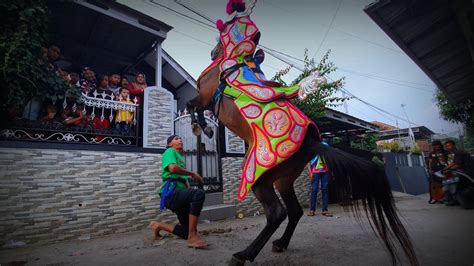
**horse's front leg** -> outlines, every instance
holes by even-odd
[[[256,197],[264,207],[267,221],[266,225],[257,237],[245,250],[235,253],[232,258],[230,265],[243,265],[247,260],[252,262],[279,226],[285,219],[288,213],[281,203],[273,187],[273,184],[269,181],[264,180],[265,174],[252,188]]]
[[[199,104],[199,96],[198,96],[193,99],[187,103],[187,109],[189,110],[191,117],[192,130],[194,135],[200,135],[204,129],[204,131],[205,135],[209,137],[211,139],[214,133],[211,127],[208,127],[205,119],[203,110],[204,110]],[[197,120],[196,118],[196,114],[194,113],[197,113]]]

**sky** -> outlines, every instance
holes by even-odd
[[[408,56],[376,25],[363,10],[368,5],[375,0],[296,0],[292,1],[274,0],[259,0],[256,5],[251,16],[261,33],[260,44],[303,60],[304,48],[308,49],[308,54],[318,62],[327,51],[332,50],[329,59],[339,69],[329,75],[333,80],[345,76],[344,88],[359,98],[393,114],[412,122],[411,126],[425,126],[437,133],[450,134],[459,131],[459,126],[444,120],[440,117],[434,98],[436,86]],[[165,8],[169,8],[196,19],[204,20],[172,0],[119,0],[119,2],[157,19],[173,27],[162,46],[188,73],[196,79],[204,68],[210,64],[210,52],[215,45],[218,35],[217,31]],[[370,122],[379,121],[396,126],[397,122],[401,128],[410,127],[409,123],[378,111],[355,99],[350,99],[347,103],[348,114]],[[185,1],[213,19],[226,19],[225,9],[226,1],[210,0],[180,0]],[[269,79],[277,72],[289,65],[267,54],[262,69]],[[291,81],[301,72],[293,68],[284,80]],[[302,67],[302,62],[287,57],[286,61]],[[344,105],[334,109],[345,112]],[[405,104],[406,114],[400,105]]]

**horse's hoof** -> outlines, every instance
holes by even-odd
[[[272,246],[272,251],[276,253],[280,253],[284,252],[287,248],[288,247],[283,244],[281,239],[278,239],[272,242],[273,245]]]
[[[238,258],[233,255],[231,261],[229,262],[229,266],[243,266],[245,263],[246,262]]]
[[[272,252],[279,253],[285,252],[283,251],[286,249],[276,246],[277,245],[272,245]]]

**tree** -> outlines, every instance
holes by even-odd
[[[468,136],[474,137],[474,104],[471,100],[467,100],[461,103],[454,103],[449,99],[445,93],[438,89],[436,97],[437,104],[440,110],[440,114],[442,118],[446,120],[451,122],[460,123],[464,124]]]
[[[375,151],[377,150],[377,146],[376,141],[378,140],[378,136],[374,134],[369,134],[371,135],[365,135],[360,139],[351,141],[351,147],[354,148],[366,150],[371,151]]]
[[[43,52],[47,39],[47,29],[49,13],[47,5],[45,0],[23,0],[21,1],[1,1],[0,6],[1,12],[0,19],[2,27],[2,33],[0,37],[0,82],[2,89],[0,96],[0,109],[6,109],[7,107],[18,106],[26,100],[34,96],[39,96],[43,98],[63,94],[69,87],[69,85],[48,68],[47,62],[43,59]]]
[[[293,101],[308,117],[314,120],[323,116],[326,107],[335,107],[340,105],[344,101],[349,98],[334,96],[334,93],[344,85],[344,77],[343,77],[336,80],[320,86],[319,90],[309,96],[303,101],[296,98]],[[332,62],[328,62],[330,50],[324,55],[320,62],[316,66],[314,59],[309,58],[307,49],[304,50],[304,68],[302,73],[297,78],[292,81],[290,85],[295,85],[304,78],[310,75],[313,71],[318,70],[322,76],[333,72],[337,69]],[[291,66],[283,70],[276,73],[272,80],[279,82],[284,86],[288,86],[286,82],[281,78],[288,73],[291,68]]]

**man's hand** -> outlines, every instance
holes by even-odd
[[[203,182],[203,178],[198,174],[197,173],[193,173],[193,175],[191,176],[193,180],[199,183],[202,183]]]

